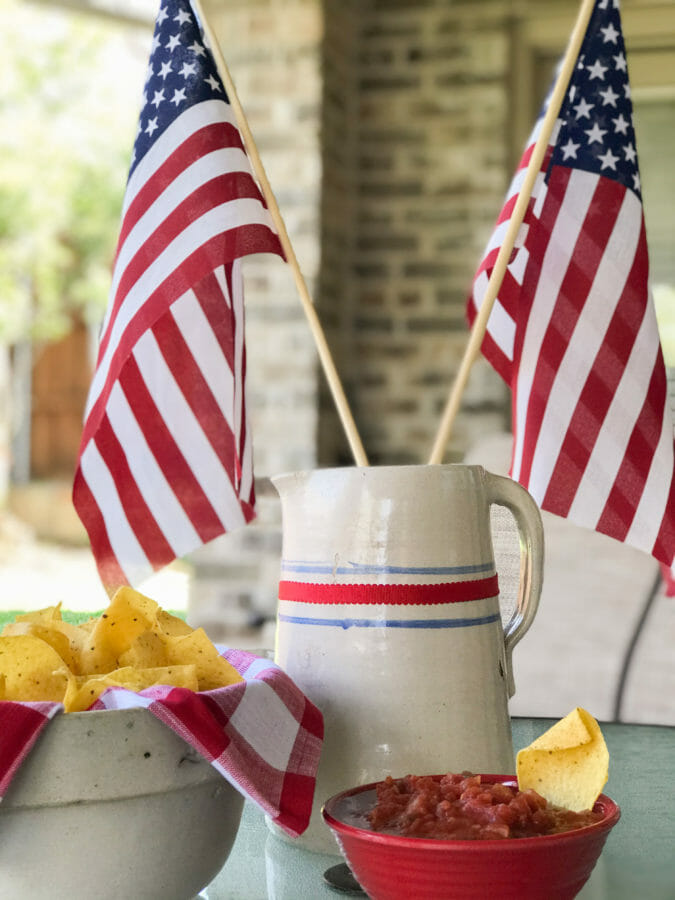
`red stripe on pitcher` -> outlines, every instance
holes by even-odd
[[[367,604],[390,605],[427,605],[474,601],[495,597],[499,592],[497,574],[491,577],[477,580],[431,584],[331,584],[309,583],[283,580],[279,582],[279,600],[321,604]]]

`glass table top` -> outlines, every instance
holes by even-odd
[[[610,835],[594,872],[578,897],[586,900],[675,900],[675,727],[603,723],[601,727],[610,753],[610,777],[604,791],[621,806],[622,817]],[[199,895],[202,900],[319,900],[343,896],[324,882],[323,872],[342,861],[336,844],[335,856],[309,852],[271,834],[260,811],[247,801],[236,842],[228,860],[214,881]],[[530,743],[554,723],[554,719],[518,719],[512,721],[515,751]]]

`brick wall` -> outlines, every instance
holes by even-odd
[[[355,195],[350,248],[349,299],[341,327],[352,344],[349,370],[355,416],[372,463],[424,462],[428,457],[447,392],[465,345],[464,307],[467,288],[502,196],[506,181],[508,101],[509,3],[450,3],[440,0],[406,4],[393,0],[375,0],[361,5],[354,57],[357,97],[355,120]],[[484,364],[476,366],[451,443],[449,457],[457,459],[481,432],[503,428],[505,390]]]
[[[312,293],[369,458],[374,463],[421,462],[427,459],[449,387],[466,342],[464,303],[469,282],[504,191],[510,160],[508,75],[511,47],[511,2],[401,2],[397,0],[299,0],[295,2],[214,0],[206,9],[217,32],[300,263]],[[291,275],[283,264],[268,257],[246,262],[246,285],[250,407],[255,443],[256,472],[261,475],[318,464],[348,464],[353,460],[322,375]],[[448,451],[448,459],[457,459],[485,431],[500,430],[506,423],[506,388],[481,360],[474,369]]]
[[[319,190],[321,171],[318,127],[322,88],[320,68],[322,13],[319,0],[212,0],[204,6],[226,60],[301,267],[311,292],[317,275],[319,256]],[[289,268],[277,258],[268,255],[245,260],[249,411],[252,421],[256,470],[259,476],[315,464],[317,416],[317,376],[314,346]]]
[[[265,476],[316,465],[318,414],[318,372],[314,345],[289,267],[275,256],[247,257],[244,268],[248,375],[247,400],[254,442],[254,463],[258,484],[257,522],[211,543],[190,556],[195,570],[190,599],[190,621],[205,627],[213,640],[223,640],[235,630],[245,631],[257,617],[274,614],[279,570],[280,540],[280,512],[277,496]],[[320,260],[320,197],[321,163],[319,128],[322,92],[321,51],[323,16],[319,0],[212,0],[204,6],[227,63],[309,290],[314,295]]]
[[[322,47],[322,97],[320,131],[320,150],[322,163],[320,236],[321,256],[316,300],[318,309],[345,392],[353,405],[358,393],[361,374],[355,360],[355,346],[352,329],[357,300],[354,262],[358,175],[358,127],[359,105],[357,56],[362,5],[358,0],[324,0],[324,29]],[[353,460],[325,380],[322,376],[319,381],[320,397],[317,455],[321,464],[351,464]]]

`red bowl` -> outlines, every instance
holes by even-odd
[[[620,809],[610,798],[601,794],[593,809],[604,814],[601,820],[588,826],[559,834],[505,840],[439,840],[398,836],[373,831],[366,827],[365,815],[374,806],[376,782],[339,793],[328,800],[322,810],[324,819],[334,833],[341,851],[354,875],[371,900],[440,900],[482,900],[492,897],[502,900],[570,900],[576,896],[591,874],[611,829],[620,819]],[[513,776],[481,775],[483,782],[501,782],[513,786],[518,784]]]

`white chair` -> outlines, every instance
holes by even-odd
[[[542,512],[545,536],[544,583],[538,613],[530,630],[514,650],[514,670],[516,693],[510,704],[511,715],[562,717],[576,706],[583,706],[598,719],[675,724],[675,670],[672,648],[675,644],[675,598],[665,598],[658,582],[659,568],[653,557],[596,532],[576,526],[564,518]],[[493,541],[503,607],[507,617],[515,604],[519,566],[518,538],[513,519],[506,509],[495,507],[492,513]],[[480,441],[466,454],[465,463],[478,463],[494,473],[508,475],[512,442],[510,434],[495,434]]]

